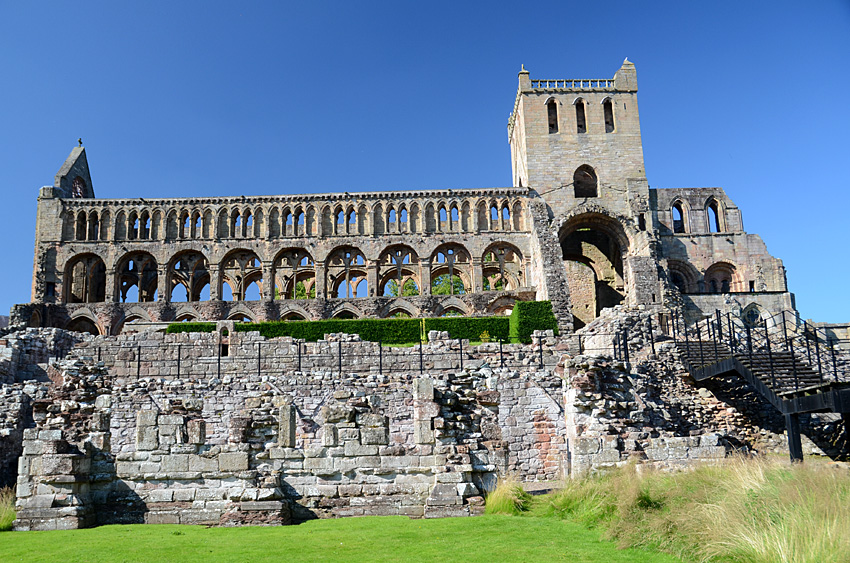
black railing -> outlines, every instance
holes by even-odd
[[[691,342],[695,342],[699,351],[688,355],[691,368],[700,369],[730,357],[737,357],[747,363],[750,368],[760,365],[759,371],[769,377],[773,389],[787,391],[792,385],[794,391],[817,384],[836,383],[850,383],[850,359],[847,354],[839,351],[839,340],[825,329],[812,326],[806,321],[801,321],[795,311],[784,311],[764,317],[753,323],[748,323],[736,315],[717,311],[688,326],[681,312],[671,311],[672,322],[667,325],[672,328],[672,337],[691,349]]]

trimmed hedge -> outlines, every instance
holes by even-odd
[[[235,323],[235,330],[239,332],[259,331],[266,338],[288,336],[309,341],[321,340],[326,334],[335,333],[358,334],[364,340],[389,344],[407,344],[416,343],[425,338],[430,330],[449,332],[450,337],[479,341],[485,330],[493,341],[500,339],[530,343],[533,330],[553,329],[557,335],[557,322],[552,311],[550,302],[525,302],[517,301],[510,317],[499,316],[479,317],[458,317],[381,319],[334,319],[314,321],[279,321],[255,323]],[[183,322],[170,324],[167,329],[167,333],[196,332],[214,332],[217,324],[208,322]]]
[[[557,336],[558,332],[558,324],[553,312],[550,301],[516,301],[510,317],[510,341],[519,341],[525,343],[531,343],[531,335],[536,330],[545,330],[552,329]]]
[[[426,333],[431,330],[446,331],[453,338],[469,339],[471,341],[480,341],[482,333],[488,332],[491,340],[507,339],[509,335],[510,319],[506,316],[492,316],[488,317],[450,317],[428,318],[424,319]]]
[[[235,330],[241,332],[258,331],[266,338],[289,336],[310,341],[316,341],[322,339],[325,334],[338,333],[359,334],[363,340],[378,341],[389,344],[403,344],[415,342],[419,342],[421,331],[421,321],[417,319],[331,319],[315,321],[281,321],[254,323],[240,323],[235,325]]]
[[[198,332],[203,332],[207,333],[216,331],[216,324],[209,322],[181,322],[179,323],[173,323],[168,326],[166,332],[171,333]]]

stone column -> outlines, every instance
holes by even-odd
[[[269,261],[262,262],[263,280],[263,289],[261,299],[266,300],[274,300],[274,290],[273,267],[273,262]]]
[[[472,292],[479,293],[483,291],[483,263],[481,258],[472,257],[471,262],[471,274]]]
[[[157,302],[165,302],[170,301],[170,288],[167,287],[167,273],[168,271],[167,266],[160,265],[157,270]]]
[[[431,259],[421,260],[420,267],[420,278],[421,284],[420,291],[420,295],[431,295]]]
[[[120,302],[120,289],[117,282],[116,275],[116,271],[113,269],[107,269],[105,275],[105,302]]]
[[[327,270],[324,262],[316,261],[315,266],[316,278],[315,282],[316,288],[316,299],[327,299]]]
[[[221,300],[221,272],[218,263],[211,263],[208,265],[210,276],[210,300],[215,301]]]
[[[377,261],[367,261],[367,277],[368,293],[369,297],[379,296],[378,292],[379,288],[379,265]],[[401,294],[401,288],[399,288],[399,294]]]

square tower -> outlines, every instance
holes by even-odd
[[[626,59],[612,79],[587,79],[532,80],[524,66],[519,75],[519,87],[508,127],[514,185],[532,188],[546,200],[553,216],[564,215],[581,203],[591,203],[603,206],[616,215],[632,217],[634,212],[628,202],[636,196],[642,199],[648,197],[644,166],[637,100],[637,83],[635,65]]]

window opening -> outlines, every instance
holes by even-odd
[[[597,190],[598,182],[595,172],[591,166],[583,165],[576,170],[573,180],[574,190],[574,195],[578,198],[597,197],[598,194]]]
[[[604,115],[605,129],[606,133],[610,133],[614,131],[614,124],[613,105],[610,99],[606,99],[603,103],[603,111]]]
[[[550,134],[558,133],[558,116],[557,103],[555,100],[551,100],[547,103],[548,123],[548,130]]]
[[[582,134],[587,132],[586,122],[586,118],[584,102],[582,100],[578,100],[575,105],[576,111],[576,115],[577,133]]]
[[[681,204],[677,203],[672,206],[673,226],[673,233],[685,233],[684,222],[684,216]]]

